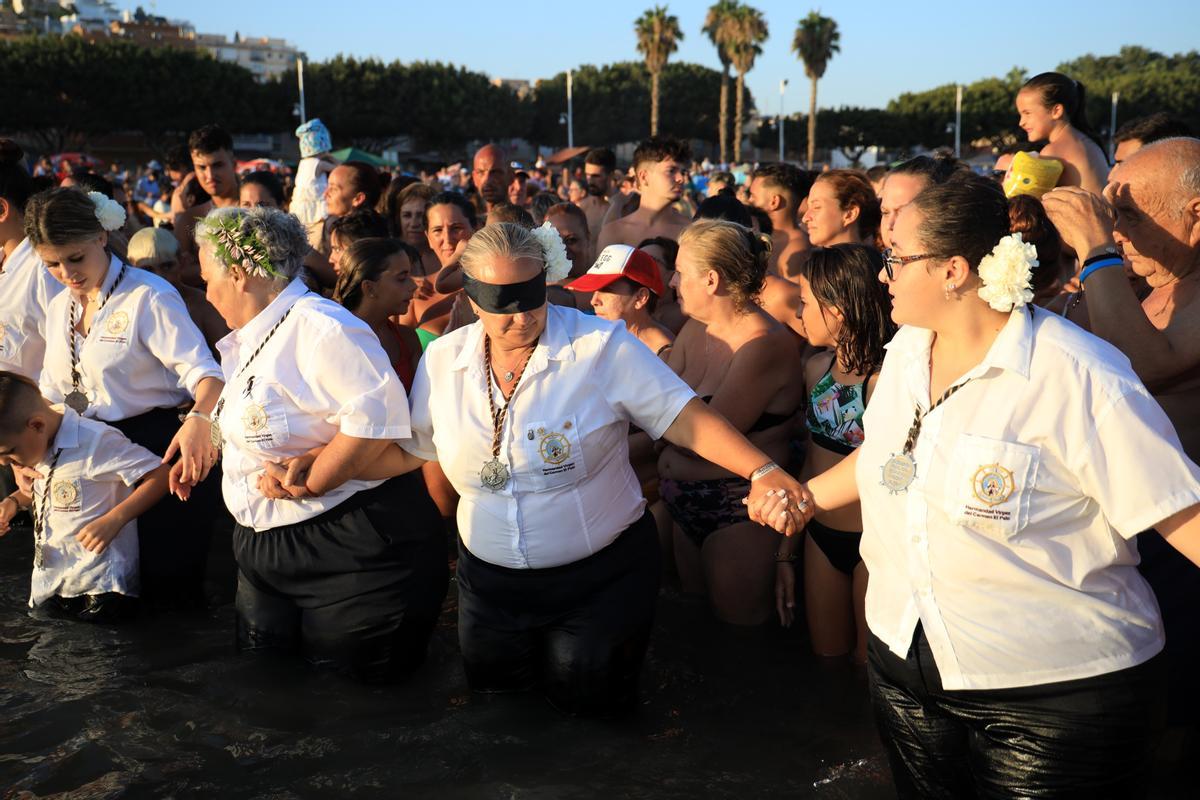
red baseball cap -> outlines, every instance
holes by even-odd
[[[661,297],[664,293],[664,287],[657,262],[647,253],[628,245],[617,244],[608,246],[602,250],[594,264],[585,275],[568,284],[566,288],[583,292],[593,292],[607,287],[621,278],[626,278],[647,288],[657,296]]]

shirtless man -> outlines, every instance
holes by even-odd
[[[199,276],[199,266],[193,234],[196,221],[202,218],[215,208],[235,207],[241,204],[232,136],[218,125],[210,124],[193,131],[189,137],[188,144],[194,170],[185,175],[173,191],[171,202],[174,232],[179,244],[181,279],[188,284],[202,285]],[[197,183],[211,197],[207,202],[191,205],[192,183]]]
[[[487,144],[480,148],[474,156],[472,175],[475,187],[486,204],[486,211],[490,211],[495,204],[509,201],[509,188],[513,181],[513,176],[503,150],[496,144]]]
[[[616,168],[616,156],[609,148],[594,148],[587,153],[584,166],[587,194],[578,204],[586,215],[593,249],[598,241],[603,221],[609,207],[609,197],[613,194],[612,175]]]
[[[771,273],[793,281],[799,274],[805,257],[811,246],[807,234],[798,224],[798,210],[801,200],[807,196],[812,180],[805,171],[786,163],[773,163],[762,166],[752,174],[750,184],[750,205],[767,213],[773,226],[772,238],[773,245],[768,268]]]
[[[1152,290],[1140,303],[1122,269],[1103,268],[1086,274],[1084,284],[1092,332],[1111,342],[1130,358],[1133,368],[1170,417],[1190,459],[1200,458],[1200,175],[1200,139],[1172,138],[1142,148],[1114,169],[1103,199],[1074,187],[1059,187],[1043,197],[1044,207],[1065,241],[1084,261],[1118,251]]]
[[[643,240],[660,236],[675,240],[692,221],[674,208],[673,204],[682,197],[687,179],[687,169],[691,159],[690,149],[686,143],[666,137],[654,137],[641,143],[634,154],[633,165],[640,199],[638,209],[627,216],[610,222],[602,228],[598,243],[598,250],[613,244],[625,244],[636,247]]]
[[[1168,138],[1142,148],[1114,167],[1102,198],[1072,186],[1055,189],[1043,197],[1044,207],[1064,240],[1085,262],[1119,252],[1135,274],[1144,277],[1151,291],[1140,303],[1119,261],[1082,273],[1091,330],[1120,349],[1173,423],[1186,454],[1193,460],[1200,458],[1200,138]],[[1180,738],[1180,726],[1192,725],[1200,711],[1191,680],[1200,652],[1200,620],[1194,613],[1200,598],[1200,569],[1183,559],[1154,532],[1138,535],[1139,569],[1154,590],[1162,613],[1166,638],[1167,677],[1170,711],[1167,741]]]

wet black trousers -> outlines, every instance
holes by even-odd
[[[220,496],[220,466],[218,462],[204,481],[193,488],[189,501],[183,502],[169,493],[138,519],[139,554],[142,598],[144,602],[155,605],[198,607],[204,604],[203,584],[213,529],[219,516],[227,513]],[[163,455],[181,425],[177,409],[155,409],[143,414],[110,424],[132,441],[159,456]]]
[[[519,691],[540,688],[554,706],[566,713],[605,716],[626,711],[636,703],[638,678],[651,632],[659,584],[660,557],[654,519],[648,511],[606,548],[580,561],[552,568],[518,570],[495,566],[472,555],[460,541],[457,574],[459,589],[459,638],[469,684],[478,692]]]
[[[448,563],[442,519],[417,473],[396,477],[373,489],[361,491],[328,512],[302,523],[259,532],[238,525],[233,532],[233,548],[238,567],[236,606],[237,641],[240,650],[301,653],[314,665],[332,668],[355,679],[371,683],[401,680],[422,663],[448,587]]]
[[[1161,654],[1135,667],[1095,677],[1013,689],[944,691],[924,630],[919,626],[906,659],[897,658],[875,635],[870,636],[868,654],[870,684],[877,725],[886,748],[899,798],[970,798],[1136,798],[1146,796],[1153,751],[1165,722],[1165,663]]]

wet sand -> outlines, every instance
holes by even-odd
[[[425,666],[407,684],[384,688],[360,687],[290,662],[236,655],[233,650],[229,562],[218,544],[214,610],[194,617],[156,616],[119,628],[95,628],[26,609],[31,551],[29,530],[15,529],[0,546],[0,798],[303,798],[380,797],[549,800],[583,798],[893,798],[888,769],[871,721],[864,673],[844,665],[830,666],[810,655],[803,629],[738,630],[716,623],[703,605],[665,590],[643,678],[642,705],[632,717],[612,723],[565,718],[535,695],[483,696],[469,693],[457,653],[453,584]]]

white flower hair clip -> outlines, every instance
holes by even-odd
[[[1026,305],[1034,299],[1031,285],[1032,269],[1039,265],[1036,248],[1033,244],[1024,242],[1020,233],[1012,233],[1002,238],[988,255],[981,260],[977,271],[983,285],[978,291],[979,297],[988,303],[991,308],[1001,312],[1007,312]]]
[[[545,222],[542,226],[531,231],[541,246],[544,254],[545,270],[548,283],[556,283],[565,279],[569,276],[572,264],[560,235],[550,222]]]
[[[89,191],[88,196],[94,206],[94,213],[102,228],[110,232],[120,229],[126,222],[126,212],[120,204],[99,192]]]

